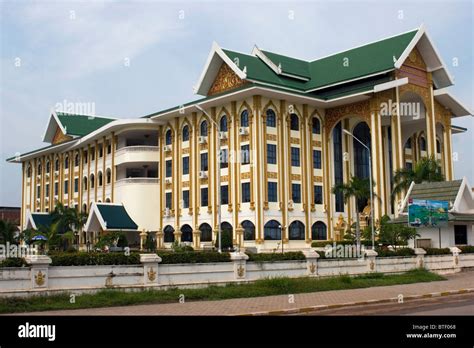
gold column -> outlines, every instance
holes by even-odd
[[[117,141],[116,136],[114,132],[112,132],[111,141],[111,156],[112,154],[111,163],[111,202],[114,203],[114,193],[116,177],[115,159],[116,145]],[[159,152],[161,153],[163,149],[159,148]]]
[[[234,198],[233,221],[233,226],[238,226],[238,222],[240,207],[240,169],[240,160],[239,156],[240,152],[239,137],[238,133],[240,121],[238,115],[237,116],[236,102],[232,100],[231,105],[231,110],[233,122],[233,132],[232,134],[233,142],[230,143],[233,144],[233,162],[234,192]]]
[[[90,196],[91,184],[90,179],[91,155],[91,149],[90,145],[88,145],[87,156],[88,156],[87,163],[87,168],[88,166],[87,173],[87,179],[88,183],[87,190],[87,212],[89,212],[90,202]]]
[[[250,137],[251,145],[250,149],[251,149],[252,158],[255,152],[255,163],[252,159],[251,167],[251,203],[253,200],[256,210],[255,218],[256,216],[256,230],[257,232],[256,239],[262,240],[263,238],[262,234],[263,230],[263,202],[265,198],[262,194],[262,177],[265,171],[259,170],[267,160],[262,161],[263,151],[261,150],[262,144],[262,135],[261,128],[262,128],[260,111],[261,107],[261,96],[254,96],[253,101],[253,108],[251,121],[251,132]],[[239,223],[236,228],[236,232],[239,232],[238,244],[243,243],[243,229]],[[257,194],[255,199],[252,181],[256,180],[256,188]],[[253,139],[255,139],[255,148],[254,150]],[[252,127],[254,123],[255,127]],[[257,169],[255,170],[255,165]]]
[[[286,238],[287,210],[287,185],[291,185],[291,183],[288,176],[288,184],[286,178],[287,177],[286,166],[285,151],[284,151],[286,144],[285,130],[286,124],[286,101],[280,99],[280,112],[278,116],[278,132],[280,148],[278,161],[280,170],[278,175],[281,179],[279,187],[280,195],[280,207],[282,214],[282,224],[281,222],[282,230],[282,239],[285,240]]]
[[[173,148],[172,159],[172,208],[174,219],[174,233],[176,241],[181,242],[181,233],[179,224],[180,206],[180,199],[179,180],[180,182],[179,173],[180,144],[179,133],[179,118],[175,118],[174,127],[174,131],[172,131],[172,144]]]
[[[84,157],[83,150],[82,148],[78,150],[79,152],[79,166],[78,185],[78,199],[79,211],[82,211],[82,207],[83,201],[82,203],[83,183],[83,161]]]
[[[98,183],[98,164],[99,160],[98,155],[98,140],[95,140],[95,146],[94,150],[95,154],[94,156],[95,160],[94,179],[94,201],[97,202]]]
[[[253,110],[248,110],[249,114],[249,147],[250,155],[249,153],[250,159],[250,210],[255,210],[255,199],[254,190],[256,186],[258,191],[258,182],[255,186],[254,175],[255,171],[254,168],[255,164],[255,160],[253,156],[254,151],[254,147],[257,146],[257,156],[259,156],[258,147],[258,132],[259,126],[257,120],[256,127],[254,127],[254,114],[256,110],[258,102],[258,96],[253,96]],[[256,140],[254,143],[254,136]]]
[[[350,149],[353,148],[349,146],[351,140],[347,134],[343,132],[344,140],[344,152],[348,154],[349,158],[354,162],[354,152],[350,153]],[[351,160],[345,162],[343,158],[344,174],[344,182],[349,182],[351,178]],[[347,216],[349,225],[352,221],[352,198],[347,201]],[[350,126],[349,119],[347,118],[342,121],[341,120],[343,129],[350,131]],[[358,209],[357,201],[355,202],[354,209]]]
[[[107,178],[106,171],[106,163],[107,149],[106,138],[107,137],[103,136],[102,145],[103,162],[102,171],[102,202],[105,202],[106,200],[106,183],[107,181],[106,176]]]
[[[332,223],[332,218],[331,214],[332,208],[332,195],[330,190],[331,186],[331,173],[329,165],[330,165],[332,151],[331,153],[330,138],[330,132],[326,130],[326,124],[325,119],[321,126],[322,130],[321,132],[322,136],[323,166],[324,194],[325,194],[324,201],[324,207],[327,217],[327,240],[334,238],[332,231],[333,228]]]
[[[22,162],[22,179],[21,198],[20,226],[21,232],[24,228],[23,227],[24,215],[26,210],[26,206],[24,197],[25,191],[24,186],[25,188],[25,182],[27,179],[27,175],[25,175],[25,168],[27,167],[25,164],[25,162]]]
[[[212,175],[208,175],[209,188],[208,190],[210,199],[212,196],[212,206],[213,226],[217,226],[218,222],[218,206],[221,202],[218,202],[218,190],[221,190],[217,183],[217,176],[220,170],[219,162],[217,160],[218,152],[217,142],[220,141],[217,136],[217,129],[214,122],[218,122],[216,115],[216,108],[212,106],[211,111],[211,117],[212,119],[209,123],[210,128],[208,131],[209,145],[208,149],[209,155],[208,154],[209,172]],[[219,183],[222,185],[222,182]]]
[[[449,123],[446,127],[447,135],[447,170],[446,180],[453,180],[454,178],[453,166],[452,153],[452,135],[451,118],[449,118]]]
[[[428,156],[434,156],[436,159],[436,124],[435,111],[434,102],[433,89],[433,85],[431,77],[431,73],[428,73],[428,77],[430,82],[429,90],[430,94],[430,97],[428,106],[429,110],[426,110],[426,118],[427,122],[426,124],[427,128],[426,130],[428,141]]]
[[[197,113],[193,111],[192,115],[191,126],[192,130],[190,133],[190,145],[192,156],[190,154],[190,180],[192,183],[192,190],[194,191],[193,198],[193,203],[194,207],[193,212],[193,225],[199,227],[200,200],[200,188],[198,172],[198,158],[200,155],[199,149],[197,143],[197,134],[198,136],[197,127]]]
[[[309,190],[309,184],[308,175],[312,174],[313,168],[312,170],[311,161],[312,155],[313,154],[309,155],[308,150],[308,137],[311,142],[311,129],[309,129],[309,137],[308,134],[308,121],[309,123],[308,114],[308,105],[304,103],[303,108],[303,112],[300,132],[302,132],[301,142],[303,158],[301,175],[303,187],[303,209],[305,213],[305,237],[306,243],[311,243],[310,226],[310,211],[309,192],[314,189]]]

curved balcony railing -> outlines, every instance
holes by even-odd
[[[118,179],[116,182],[117,185],[126,184],[157,184],[159,183],[159,179],[158,178],[140,177],[132,177],[130,178],[126,178]]]
[[[116,153],[117,154],[124,152],[157,152],[159,151],[159,147],[157,146],[150,146],[142,145],[139,145],[135,146],[127,146],[119,148]]]
[[[119,148],[115,154],[115,162],[117,166],[123,163],[132,162],[144,162],[142,161],[149,162],[158,161],[159,147],[157,146],[145,146],[139,145],[141,146],[128,146]]]

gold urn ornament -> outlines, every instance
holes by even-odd
[[[156,272],[153,268],[149,268],[148,273],[147,271],[148,279],[149,281],[153,282],[156,278]]]
[[[40,270],[35,276],[35,283],[39,286],[43,286],[45,284],[45,280],[46,276]]]

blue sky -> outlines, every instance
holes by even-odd
[[[6,163],[5,158],[43,146],[42,138],[51,107],[64,101],[94,103],[97,115],[121,117],[137,117],[196,99],[192,89],[199,77],[213,41],[217,41],[222,47],[249,53],[255,44],[264,49],[304,59],[313,59],[412,29],[424,24],[455,80],[452,93],[473,110],[473,6],[471,1],[402,2],[392,1],[300,1],[296,2],[272,1],[217,1],[191,2],[137,1],[129,2],[95,1],[88,3],[80,1],[2,1],[0,5],[0,38],[1,44],[0,87],[0,205],[19,205],[21,200],[20,166]],[[466,176],[474,186],[473,136],[474,117],[454,119],[453,124],[469,128],[468,132],[453,137],[453,151],[458,153],[455,165],[455,177]],[[452,66],[453,58],[457,58],[459,66]]]

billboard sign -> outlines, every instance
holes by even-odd
[[[408,212],[408,223],[410,227],[439,227],[446,226],[448,222],[448,210],[449,204],[447,201],[425,200],[409,199]]]

